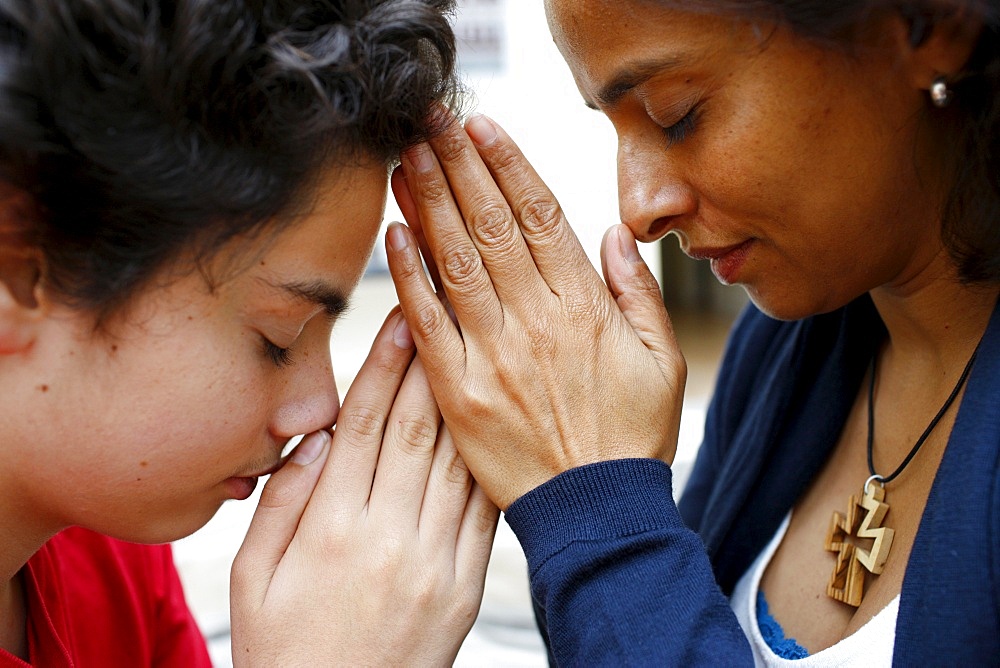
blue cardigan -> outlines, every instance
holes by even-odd
[[[753,665],[749,647],[726,598],[823,464],[836,443],[874,350],[886,332],[869,298],[864,297],[835,312],[795,322],[775,322],[752,307],[744,313],[731,336],[707,418],[705,438],[679,508],[672,502],[671,471],[662,461],[640,459],[611,461],[568,471],[515,501],[505,515],[526,553],[537,618],[553,665]],[[929,496],[905,574],[896,629],[894,665],[979,665],[1000,663],[1000,305],[994,311],[965,392],[947,448]]]

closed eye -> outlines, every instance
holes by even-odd
[[[699,106],[695,105],[684,117],[677,122],[669,126],[662,128],[662,130],[667,139],[667,147],[670,148],[684,141],[694,130],[697,125]]]
[[[278,368],[283,368],[292,364],[291,352],[290,348],[283,348],[275,344],[269,340],[262,337],[263,345],[263,351],[266,357]]]

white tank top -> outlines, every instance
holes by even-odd
[[[867,667],[891,665],[895,636],[895,625],[898,614],[899,595],[867,623],[853,634],[830,647],[817,653],[801,659],[786,659],[776,655],[763,638],[758,621],[756,604],[761,579],[773,555],[783,539],[791,518],[790,512],[768,545],[744,574],[737,584],[730,599],[731,606],[753,650],[755,666],[771,667],[820,668],[837,666],[844,667],[850,666]]]

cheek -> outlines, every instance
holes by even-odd
[[[233,442],[245,442],[251,433],[266,433],[265,402],[267,388],[260,361],[251,357],[252,343],[243,337],[224,337],[208,328],[191,328],[181,336],[149,341],[154,344],[125,349],[110,359],[100,382],[106,408],[97,415],[93,431],[126,461],[149,462],[150,472],[166,467],[195,470],[234,448]]]

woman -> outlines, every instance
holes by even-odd
[[[617,130],[621,224],[609,231],[602,249],[606,287],[590,269],[555,201],[498,125],[480,116],[407,153],[393,189],[416,236],[400,225],[389,230],[390,261],[404,310],[446,423],[477,480],[505,513],[527,554],[538,619],[554,662],[569,664],[776,664],[810,654],[809,665],[912,663],[980,664],[1000,657],[999,591],[1000,313],[996,307],[1000,280],[1000,8],[982,0],[940,0],[907,2],[547,0],[550,28],[586,103],[605,114]],[[753,302],[733,331],[707,420],[705,440],[679,509],[671,501],[670,464],[675,449],[685,368],[654,280],[636,252],[635,240],[654,242],[670,232],[693,258],[709,260],[720,281],[743,285]],[[419,271],[418,237],[458,320],[455,328]]]
[[[402,149],[435,130],[426,120],[430,106],[452,100],[454,49],[445,0],[248,2],[223,0],[177,2],[25,0],[2,3],[0,63],[0,375],[3,385],[0,431],[4,464],[0,477],[0,665],[208,665],[205,645],[185,605],[168,546],[153,546],[198,530],[225,500],[249,497],[259,476],[273,473],[232,572],[233,659],[238,666],[451,661],[477,612],[497,512],[472,482],[443,428],[403,319],[392,312],[341,409],[330,365],[329,332],[362,274],[382,217],[390,164]],[[298,434],[308,434],[282,468],[281,449]]]

